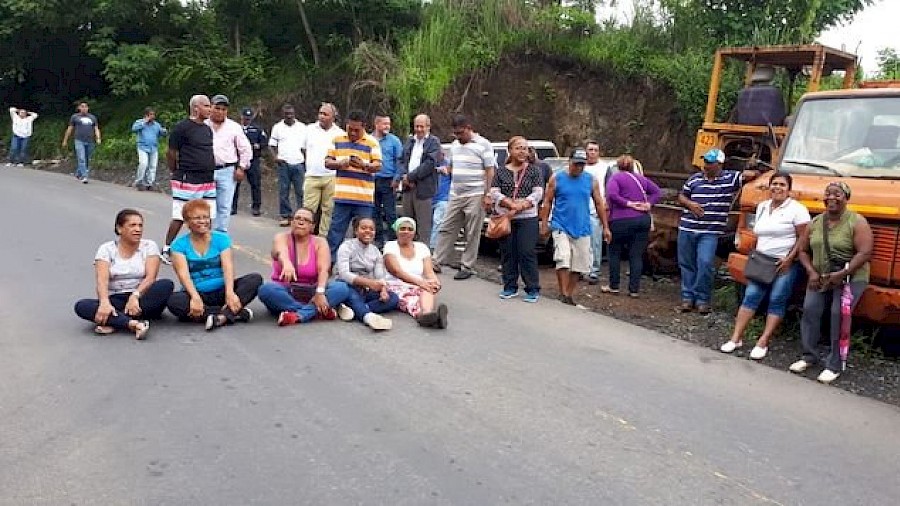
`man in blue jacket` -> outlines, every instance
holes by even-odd
[[[398,166],[400,164],[403,147],[398,137],[391,132],[391,117],[384,115],[376,115],[374,121],[373,137],[379,142],[382,154],[382,163],[381,168],[375,175],[374,214],[376,229],[375,244],[382,248],[385,242],[396,239],[392,227],[397,217],[395,192],[399,183]]]
[[[168,133],[165,127],[156,120],[155,111],[149,107],[144,110],[144,116],[133,123],[131,131],[137,134],[137,143],[138,165],[133,185],[140,191],[150,190],[154,187],[158,160],[158,147],[159,139]]]
[[[432,200],[437,190],[438,176],[435,169],[439,159],[441,150],[440,141],[436,136],[431,135],[430,130],[431,125],[429,116],[421,114],[414,118],[414,135],[409,138],[403,148],[402,160],[400,164],[400,175],[403,192],[402,201],[403,205],[402,214],[416,220],[418,240],[426,244],[430,243],[432,228]]]
[[[244,107],[241,112],[241,125],[252,147],[252,158],[246,174],[246,178],[251,190],[251,211],[253,216],[259,216],[261,212],[261,170],[260,166],[262,150],[268,145],[268,135],[253,120],[254,115],[251,107]],[[231,214],[237,214],[241,181],[237,181],[232,205]]]

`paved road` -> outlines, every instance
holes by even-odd
[[[0,168],[0,362],[0,504],[107,505],[383,504],[387,505],[600,504],[895,504],[900,494],[900,440],[896,436],[900,418],[896,409],[772,369],[722,355],[621,322],[543,299],[537,306],[496,299],[497,287],[480,280],[446,281],[444,297],[451,307],[451,328],[445,332],[423,331],[401,314],[392,332],[376,335],[359,325],[331,321],[280,330],[268,318],[206,334],[198,327],[168,322],[154,326],[148,342],[136,342],[124,336],[98,338],[71,311],[75,299],[93,294],[92,256],[98,243],[111,238],[113,213],[129,204],[146,212],[148,237],[161,239],[169,207],[166,197],[99,183],[77,185],[71,177],[29,170]],[[268,270],[263,261],[275,223],[241,216],[233,221],[239,272]]]

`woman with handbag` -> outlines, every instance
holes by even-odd
[[[101,335],[110,334],[118,330],[133,332],[136,340],[143,340],[150,328],[149,319],[160,319],[165,308],[166,302],[174,287],[173,281],[166,279],[157,279],[160,263],[160,251],[155,241],[143,239],[143,216],[135,209],[123,209],[116,215],[114,230],[117,240],[104,243],[97,250],[94,261],[97,299],[82,299],[75,304],[75,311],[78,316],[95,324],[94,333]]]
[[[447,328],[448,307],[444,304],[437,304],[436,297],[441,288],[441,283],[433,270],[431,251],[425,243],[412,240],[416,233],[416,221],[409,217],[399,217],[392,226],[398,240],[386,242],[383,252],[387,278],[388,290],[399,297],[399,309],[415,318],[420,327]]]
[[[643,273],[643,256],[647,247],[652,221],[650,213],[653,205],[658,202],[661,192],[656,184],[642,175],[636,174],[634,170],[635,162],[631,156],[623,155],[617,159],[618,171],[612,175],[606,185],[606,193],[609,209],[609,225],[613,236],[609,246],[609,285],[601,287],[601,292],[619,294],[621,258],[623,250],[628,250],[629,274],[628,294],[635,298],[639,297],[640,279]]]
[[[830,307],[830,350],[824,361],[825,368],[816,380],[827,384],[837,379],[842,369],[839,348],[841,320],[841,297],[845,282],[849,286],[853,301],[850,308],[851,312],[868,284],[870,268],[869,263],[873,247],[873,234],[865,217],[847,209],[847,202],[852,194],[849,186],[843,182],[832,182],[826,186],[824,194],[825,212],[814,219],[800,240],[799,258],[809,277],[801,323],[802,358],[790,366],[790,372],[801,373],[819,362],[818,345],[821,335],[821,321],[823,313]]]
[[[499,295],[501,299],[510,299],[518,295],[518,285],[520,274],[524,285],[525,294],[522,301],[533,303],[539,301],[540,285],[536,251],[539,235],[538,206],[543,196],[544,181],[539,167],[529,162],[529,153],[527,140],[520,136],[513,136],[508,143],[508,156],[506,164],[496,170],[490,191],[495,210],[491,220],[505,222],[503,227],[508,226],[509,232],[502,238],[498,237],[500,244],[502,272],[501,276],[503,287]]]
[[[271,280],[259,289],[259,299],[276,318],[279,327],[307,322],[318,317],[327,320],[333,320],[337,317],[336,308],[348,299],[350,290],[346,283],[339,281],[329,281],[331,262],[330,251],[326,240],[313,234],[314,213],[306,208],[300,208],[293,214],[290,232],[275,234],[272,249],[273,270]]]
[[[788,301],[801,268],[795,263],[800,249],[800,239],[807,231],[811,216],[806,207],[789,196],[792,185],[792,177],[785,173],[773,173],[769,180],[770,199],[758,204],[753,230],[757,237],[756,248],[750,253],[744,272],[747,284],[743,300],[736,317],[735,327],[731,339],[719,347],[723,353],[730,353],[743,346],[743,334],[764,298],[768,297],[768,308],[765,327],[750,354],[750,359],[761,360],[766,356],[770,339],[779,326],[784,317]]]

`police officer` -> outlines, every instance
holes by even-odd
[[[250,142],[252,149],[252,157],[249,168],[246,172],[246,178],[251,188],[251,207],[253,216],[259,216],[261,213],[260,209],[261,205],[261,170],[260,166],[261,156],[261,151],[268,143],[268,139],[267,135],[263,129],[253,122],[253,110],[249,107],[244,107],[241,112],[241,123],[245,134]],[[237,182],[232,205],[231,214],[233,215],[237,213],[238,204],[240,189],[240,182]]]

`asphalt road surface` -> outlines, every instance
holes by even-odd
[[[154,326],[145,343],[123,335],[98,337],[71,310],[76,299],[94,294],[92,259],[97,246],[112,237],[114,212],[129,205],[145,212],[146,237],[161,240],[171,206],[167,197],[97,182],[77,184],[72,177],[26,169],[0,168],[0,441],[0,505],[268,505],[295,504],[474,505],[519,504],[565,505],[836,504],[895,505],[900,497],[900,415],[895,408],[743,360],[719,354],[622,322],[543,299],[536,305],[497,299],[498,287],[481,280],[454,281],[445,273],[442,297],[452,310],[448,331],[421,330],[407,315],[394,314],[395,329],[379,335],[356,323],[322,322],[278,329],[257,301],[251,306],[260,317],[251,323],[205,333],[200,325],[177,324],[172,317]],[[269,271],[264,257],[277,226],[270,220],[240,216],[232,221],[239,273]]]

